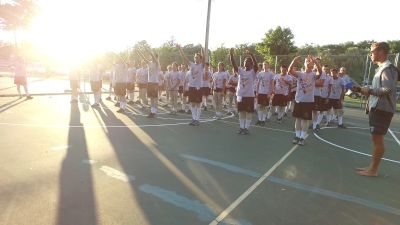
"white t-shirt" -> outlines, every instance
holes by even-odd
[[[146,84],[148,79],[148,70],[145,68],[139,68],[136,72],[136,82],[139,84]]]
[[[136,72],[136,68],[134,67],[129,67],[128,70],[128,77],[127,82],[129,83],[133,83],[135,82]]]
[[[321,96],[323,98],[327,98],[328,94],[329,84],[331,84],[331,76],[328,75],[324,72],[323,72],[320,77],[321,82],[323,82],[323,86],[321,87],[316,87],[314,91],[314,95],[317,96]]]
[[[290,75],[292,79],[292,81],[291,92],[295,92],[297,88],[297,78],[295,76],[291,75]]]
[[[159,83],[159,79],[160,69],[157,63],[153,62],[149,62],[148,65],[148,83]]]
[[[92,69],[94,70],[90,71],[89,78],[90,81],[101,81],[101,79],[102,73],[101,75],[101,70],[97,69]]]
[[[196,64],[192,62],[189,63],[190,68],[189,85],[189,87],[194,87],[198,89],[203,86],[202,85],[203,78],[204,72],[204,65],[202,64]]]
[[[258,88],[257,92],[260,94],[271,94],[273,89],[273,81],[275,76],[272,72],[268,71],[266,72],[262,72],[258,73],[257,78],[258,84]]]
[[[288,95],[290,90],[289,91],[290,84],[288,84],[284,81],[291,82],[292,82],[291,76],[287,75],[288,74],[282,75],[278,74],[280,75],[275,76],[274,82],[275,80],[274,93],[277,94],[284,95]]]
[[[236,88],[238,83],[238,77],[234,75],[230,75],[230,76],[227,82],[227,88],[234,87]]]
[[[176,91],[180,88],[179,87],[180,83],[181,75],[179,71],[171,71],[170,73],[169,71],[168,78],[165,79],[168,81],[167,87],[168,85],[169,90]]]
[[[306,72],[298,72],[297,83],[297,88],[295,97],[295,101],[298,102],[314,102],[314,97],[315,81],[317,76],[315,72],[313,71],[308,73]]]
[[[243,68],[238,68],[238,75],[239,73],[238,79],[237,92],[237,96],[244,97],[253,97],[255,96],[254,91],[254,81],[256,78],[256,74],[254,70],[252,69],[248,71],[241,69]]]
[[[19,77],[25,77],[27,76],[27,72],[25,63],[21,62],[17,62],[14,66],[14,76]]]
[[[213,86],[214,90],[218,88],[222,89],[224,86],[229,77],[228,73],[225,71],[221,72],[215,72],[212,77],[213,82]]]
[[[186,75],[187,72],[183,71],[179,71],[180,77],[180,85],[178,86],[184,86]]]
[[[126,83],[128,75],[126,67],[122,64],[118,64],[114,67],[115,77],[115,83]]]
[[[331,88],[331,92],[329,98],[332,99],[340,99],[342,92],[342,87],[343,89],[345,85],[345,81],[341,78],[338,77],[337,79],[332,78],[331,83],[332,84]]]
[[[188,71],[185,76],[184,81],[184,90],[187,91],[189,90],[189,78],[191,77],[191,73],[192,72]]]

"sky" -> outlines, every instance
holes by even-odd
[[[158,47],[167,41],[174,38],[176,42],[182,44],[204,44],[205,40],[206,21],[208,0],[75,0],[39,0],[41,11],[28,30],[18,35],[20,40],[29,41],[40,47],[41,50],[61,60],[72,60],[79,61],[96,54],[108,51],[120,51],[134,45],[138,41],[145,40],[153,47]],[[329,1],[319,0],[280,0],[276,1],[258,0],[212,0],[209,43],[209,48],[213,50],[222,45],[226,47],[233,47],[237,44],[260,42],[267,31],[278,26],[290,28],[295,36],[294,40],[296,46],[302,46],[306,44],[335,44],[350,41],[357,42],[365,40],[376,40],[383,41],[400,39],[400,33],[398,29],[398,10],[400,2],[394,0],[366,1],[344,0]],[[0,38],[4,40],[12,40],[12,34],[1,32]],[[79,49],[80,55],[76,54]]]

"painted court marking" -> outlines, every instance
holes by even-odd
[[[307,192],[309,192],[328,197],[338,199],[345,201],[354,203],[378,210],[400,216],[400,209],[389,206],[358,197],[344,194],[324,189],[317,187],[299,183],[284,179],[270,176],[267,180],[271,182],[279,184],[288,187],[296,189]],[[239,167],[229,164],[222,162],[211,160],[204,158],[199,157],[185,154],[180,155],[186,159],[206,164],[229,171],[234,173],[241,174],[255,178],[259,178],[261,175],[260,173]]]
[[[230,205],[215,218],[209,225],[216,225],[220,223],[225,218],[244,200],[264,181],[290,156],[293,152],[294,150],[298,148],[298,145],[295,145],[279,160],[263,175],[251,186],[241,195]]]
[[[313,133],[316,138],[325,143],[330,145],[344,150],[347,151],[362,155],[370,157],[372,157],[372,155],[348,148],[341,146],[326,140],[322,138],[317,134],[315,133]],[[400,164],[400,161],[384,158],[382,158],[382,160],[395,163],[398,164]],[[354,127],[352,128],[356,128],[358,127]],[[361,128],[359,129],[363,129],[365,128]],[[322,129],[324,129],[323,127]]]
[[[398,144],[400,145],[400,140],[395,136],[394,132],[390,129],[388,129],[389,132]]]

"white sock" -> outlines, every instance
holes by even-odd
[[[317,122],[315,121],[313,121],[312,125],[313,129],[316,129]]]
[[[245,119],[239,119],[240,127],[240,128],[244,129],[245,127]]]
[[[121,100],[120,104],[120,108],[125,110],[126,106],[126,102],[122,102]]]
[[[267,116],[267,113],[263,112],[265,113],[262,113],[262,121],[265,121]]]
[[[343,124],[343,116],[339,116],[338,119],[338,124],[341,125]]]
[[[263,113],[260,109],[257,113],[258,115],[258,119],[259,121],[263,121]]]
[[[320,113],[317,118],[316,124],[317,122],[318,126],[321,122],[323,118],[323,114],[321,113]]]
[[[199,107],[198,109],[197,107],[196,120],[199,120],[201,115],[201,107]]]
[[[191,107],[192,119],[195,120],[196,120],[196,117],[197,111],[196,107],[191,106],[193,107]]]
[[[304,139],[306,135],[306,132],[302,131],[301,130],[300,138]]]
[[[329,123],[332,119],[332,115],[330,114],[328,115],[327,116],[327,122]]]
[[[134,93],[133,92],[129,94],[130,101],[134,101]]]
[[[270,119],[272,115],[272,110],[271,108],[268,112],[267,117],[267,119]]]
[[[249,129],[251,122],[251,120],[245,120],[245,128],[248,129]]]
[[[301,134],[301,131],[296,131],[298,130],[295,131],[296,137],[300,138]]]

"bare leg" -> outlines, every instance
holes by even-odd
[[[373,154],[371,163],[369,167],[363,168],[358,168],[359,171],[357,173],[362,176],[377,176],[377,173],[379,165],[384,153],[384,135],[380,135],[372,134],[373,148]]]

